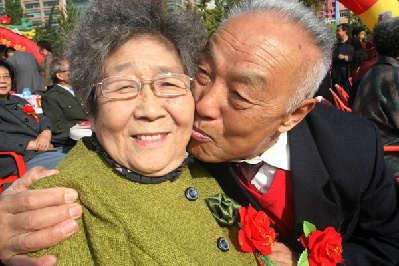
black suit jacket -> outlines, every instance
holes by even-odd
[[[41,101],[44,114],[49,118],[51,123],[54,130],[55,131],[69,132],[69,129],[75,125],[80,121],[84,121],[89,119],[86,113],[80,100],[72,95],[72,94],[63,88],[58,85],[54,85],[53,87],[42,96]]]
[[[386,167],[380,135],[378,129],[373,123],[349,113],[346,113],[322,104],[316,104],[315,108],[295,127],[288,134],[289,138],[294,205],[295,228],[292,236],[282,241],[299,253],[304,250],[298,239],[303,232],[302,224],[305,220],[315,224],[318,230],[323,230],[327,227],[332,226],[343,235],[343,256],[346,265],[399,265],[399,184]],[[206,163],[206,167],[219,182],[226,194],[238,201],[241,205],[246,207],[249,203],[257,209],[262,209],[240,183],[233,171],[229,163],[214,164]]]

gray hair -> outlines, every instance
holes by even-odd
[[[70,38],[68,53],[70,60],[70,66],[69,79],[77,94],[84,100],[89,114],[96,115],[97,111],[96,94],[93,85],[99,82],[105,60],[111,53],[133,38],[143,36],[154,36],[167,45],[172,50],[177,52],[181,60],[186,74],[192,77],[196,74],[198,61],[202,46],[205,41],[204,29],[197,15],[191,11],[185,11],[178,14],[167,12],[163,0],[92,0],[74,28],[74,32]]]
[[[68,60],[66,57],[58,57],[53,59],[50,65],[50,70],[49,68],[51,80],[55,83],[57,83],[58,79],[57,77],[57,73],[58,73],[65,70],[64,67],[64,63],[69,61]]]
[[[298,87],[288,103],[287,110],[287,114],[291,111],[300,103],[305,99],[313,97],[317,91],[331,65],[333,47],[335,42],[335,39],[329,28],[318,18],[314,14],[311,10],[306,7],[300,2],[293,0],[254,0],[250,1],[246,1],[240,5],[232,9],[228,20],[243,13],[254,13],[258,12],[271,11],[275,12],[281,16],[281,23],[289,22],[300,26],[312,36],[312,43],[309,45],[314,45],[322,54],[322,59],[318,60],[312,68],[304,73],[302,73],[303,77]]]
[[[380,13],[379,12],[378,21],[379,22],[381,22],[389,19],[392,18],[392,11],[384,11]]]
[[[399,17],[396,17],[379,22],[374,28],[374,43],[376,47],[378,54],[387,56],[394,57],[394,58],[399,57]]]

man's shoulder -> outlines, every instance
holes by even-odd
[[[337,131],[344,131],[349,129],[357,132],[369,129],[375,130],[375,125],[370,121],[364,118],[352,113],[346,112],[340,110],[335,107],[330,106],[320,103],[316,103],[315,108],[307,115],[305,120],[311,125],[312,125],[314,130],[330,131],[333,133]]]
[[[57,98],[64,93],[63,92],[64,89],[63,88],[57,85],[54,85],[51,89],[47,91],[43,94],[42,98],[50,98],[57,97]]]

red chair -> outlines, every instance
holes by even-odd
[[[384,146],[384,152],[398,152],[399,150],[399,146]],[[397,177],[398,182],[399,181],[399,177]]]
[[[0,152],[0,156],[12,156],[15,160],[17,165],[18,173],[17,175],[11,175],[4,177],[0,177],[0,195],[3,191],[3,184],[8,183],[14,182],[15,181],[22,176],[27,172],[27,169],[23,158],[22,155],[18,154],[14,152]]]

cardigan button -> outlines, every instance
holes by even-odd
[[[186,198],[191,201],[194,201],[198,199],[198,193],[196,189],[191,187],[190,187],[186,189],[185,194]]]
[[[15,110],[19,110],[19,107],[17,106],[14,107]]]
[[[27,118],[26,117],[24,121],[26,122],[29,122],[29,119]]]
[[[220,250],[224,252],[230,251],[229,250],[229,242],[223,237],[221,237],[217,239],[217,245]]]

